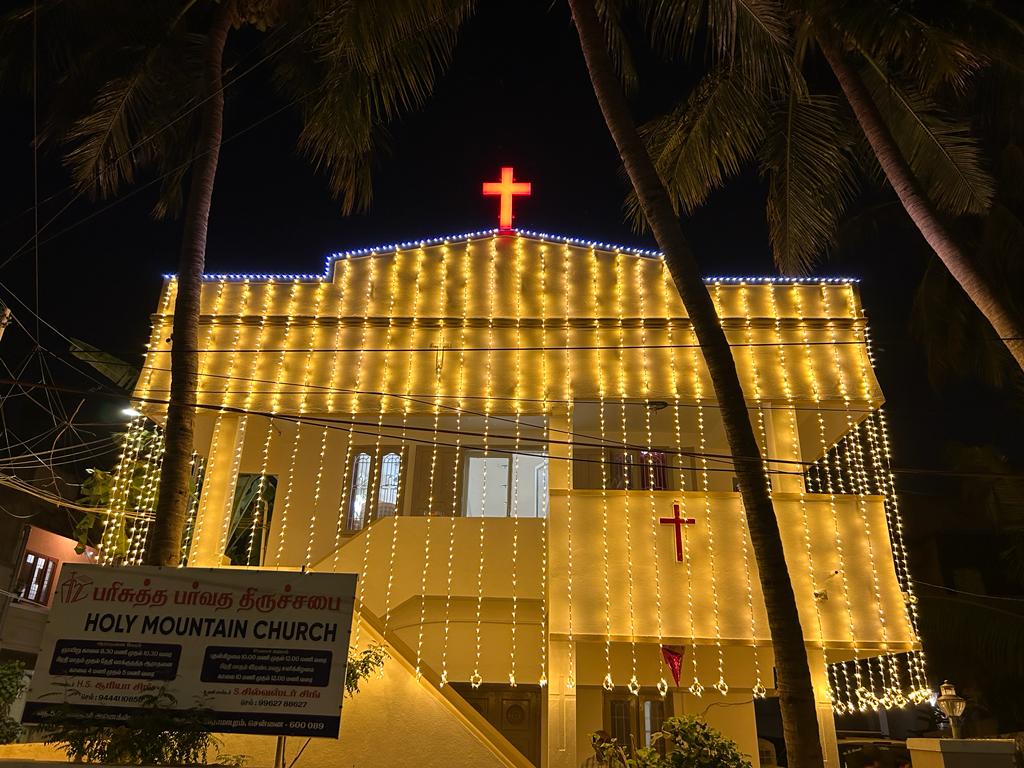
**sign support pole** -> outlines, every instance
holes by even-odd
[[[286,768],[286,756],[285,752],[286,738],[285,736],[278,736],[277,741],[274,768]]]

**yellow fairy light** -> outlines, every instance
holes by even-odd
[[[142,563],[151,522],[154,514],[156,497],[165,450],[162,432],[155,425],[150,440],[150,450],[146,460],[147,474],[139,494],[138,512],[128,553],[127,564],[137,565]]]
[[[802,299],[802,285],[794,284],[790,289],[799,323],[806,367],[806,371],[817,418],[820,447],[825,463],[825,477],[835,538],[835,547],[839,562],[839,566],[845,610],[854,658],[853,663],[853,672],[856,685],[856,699],[852,695],[850,704],[861,711],[866,711],[871,695],[863,683],[860,667],[861,652],[858,645],[848,582],[846,574],[845,556],[836,501],[836,494],[831,471],[828,465],[828,446],[825,423],[821,408],[822,397],[815,369],[814,356],[807,328],[807,316],[804,310]]]
[[[157,445],[155,435],[148,430],[144,430],[142,440],[144,446],[145,454],[141,459],[142,473],[137,484],[133,482],[125,500],[125,509],[134,511],[129,529],[127,519],[125,523],[126,546],[122,564],[129,565],[136,565],[136,554],[139,547],[139,540],[142,530],[144,517],[147,513],[147,504],[150,488],[153,482],[157,451]],[[131,499],[133,489],[134,491],[134,501]]]
[[[274,558],[274,567],[280,566],[285,544],[285,534],[295,484],[295,474],[297,459],[305,431],[303,427],[303,417],[307,411],[314,352],[318,345],[321,306],[329,284],[322,278],[318,280],[314,298],[314,304],[308,339],[308,348],[303,360],[303,375],[298,406],[298,417],[296,421],[295,435],[292,443],[285,483],[286,487],[280,517],[280,534]],[[315,521],[315,507],[310,512],[311,520]],[[307,544],[307,557],[308,548],[311,544],[311,539]]]
[[[379,517],[379,508],[375,514],[373,507],[379,504],[379,492],[377,492],[377,468],[382,464],[381,445],[385,417],[388,407],[388,398],[384,393],[388,390],[391,359],[391,348],[395,322],[394,311],[399,288],[399,277],[404,255],[403,251],[396,249],[390,272],[387,320],[380,387],[378,415],[374,447],[371,457],[371,466],[366,493],[366,500],[362,565],[359,578],[358,602],[360,619],[356,624],[354,647],[360,647],[362,624],[361,614],[365,606],[365,590],[369,567],[373,528],[372,522]]]
[[[646,265],[651,262],[638,257],[635,261],[635,280],[637,288],[640,317],[640,338],[644,426],[647,450],[646,468],[650,513],[650,530],[652,555],[655,571],[655,603],[657,628],[658,662],[660,668],[661,660],[661,648],[664,644],[661,593],[661,571],[658,542],[659,515],[655,490],[655,477],[654,448],[651,413],[649,368],[647,350],[646,274]],[[666,696],[669,685],[662,674],[657,685],[657,689],[662,697]],[[644,461],[641,461],[641,469],[644,469]]]
[[[342,264],[341,288],[338,292],[338,305],[335,314],[336,321],[329,366],[328,385],[324,405],[324,416],[329,419],[334,410],[334,402],[338,384],[337,379],[338,371],[339,351],[342,347],[342,339],[345,326],[342,320],[345,316],[344,303],[349,293],[352,268],[352,261],[346,258]],[[307,537],[308,541],[304,558],[304,566],[308,570],[312,563],[313,544],[316,538],[317,514],[322,491],[322,480],[325,472],[328,438],[330,427],[325,423],[321,431],[318,466],[314,484],[309,526]]]
[[[514,253],[514,269],[515,285],[513,290],[515,303],[514,333],[515,337],[514,368],[514,449],[512,459],[512,507],[511,512],[512,526],[511,595],[512,600],[511,613],[510,670],[508,677],[510,686],[516,687],[517,616],[518,602],[518,576],[517,569],[519,528],[518,524],[520,449],[521,445],[522,385],[521,332],[523,281],[522,248],[521,236],[517,234],[515,238]],[[543,284],[540,292],[543,297]]]
[[[295,307],[300,290],[300,281],[296,278],[292,282],[289,293],[281,347],[274,366],[275,378],[271,388],[270,416],[263,446],[259,476],[255,497],[257,501],[250,530],[250,537],[247,553],[247,564],[253,565],[252,558],[254,551],[254,543],[260,523],[260,504],[266,487],[270,456],[274,434],[277,429],[274,422],[275,415],[280,412],[281,404],[282,377],[284,373],[286,356],[289,347],[294,320]],[[282,521],[278,534],[279,540],[279,551],[287,535],[286,521]],[[297,422],[297,430],[301,430],[301,422]]]
[[[247,377],[250,382],[258,377],[266,331],[266,320],[271,311],[277,284],[271,278],[262,288],[263,303],[260,308],[254,348]],[[246,549],[246,565],[252,565],[260,510],[263,502],[263,493],[265,485],[264,474],[261,473],[256,498],[256,505],[249,533],[249,539]],[[255,401],[255,386],[249,386],[242,406],[243,412],[240,422],[239,431],[244,434],[244,430]],[[268,423],[268,431],[263,448],[263,464],[265,467],[268,458],[270,434],[273,425]],[[244,443],[240,439],[236,455],[236,468],[240,463],[240,453]]]
[[[856,494],[858,508],[866,541],[875,600],[878,610],[884,656],[888,657],[888,630],[875,557],[870,520],[865,497],[866,488],[856,486],[861,480],[858,453],[854,450],[851,470],[854,476],[855,484],[850,490]],[[837,336],[829,298],[830,288],[822,282],[820,289],[823,312],[826,317],[838,389],[842,401],[847,430],[846,435],[852,437],[856,432],[856,426],[851,409],[852,405],[851,398],[845,375],[845,369],[839,353],[839,341]],[[883,694],[880,702],[884,708],[890,704],[894,689],[898,690],[898,683],[894,685],[891,666],[887,671],[883,666],[883,662],[875,657],[876,664]],[[870,666],[872,659],[868,658],[867,666],[870,681]],[[839,456],[838,444],[834,455]],[[886,672],[890,673],[886,681]]]
[[[609,691],[614,690],[611,662],[611,594],[609,576],[609,528],[607,482],[605,399],[606,392],[602,356],[602,337],[599,307],[599,293],[600,261],[592,245],[590,251],[591,275],[591,309],[593,315],[596,361],[596,367],[598,374],[599,422],[600,443],[602,447],[600,464],[601,478],[602,542],[603,548],[602,569],[605,609],[605,645],[604,649],[606,672],[602,686]]]
[[[211,353],[203,354],[203,349],[208,350],[212,348],[216,329],[220,322],[221,307],[225,290],[226,280],[219,280],[204,344],[200,345],[199,352],[197,387],[197,402],[205,387],[204,378],[207,374],[207,370],[213,358]],[[206,521],[206,500],[205,495],[200,500],[200,505],[194,535],[194,546],[198,547],[201,541]],[[219,442],[220,430],[223,418],[223,411],[218,411],[215,421],[210,446],[210,458],[217,454]]]
[[[139,564],[143,558],[151,519],[159,486],[159,477],[162,466],[162,429],[154,424],[152,448],[160,445],[159,456],[155,468],[148,459],[142,485],[144,492],[140,497],[138,505],[143,513],[135,518],[127,552],[127,564]],[[152,324],[150,338],[147,344],[144,371],[139,383],[139,402],[144,405],[150,399],[153,375],[156,366],[155,355],[164,332],[172,292],[169,283],[164,286],[158,316]],[[127,494],[132,486],[135,462],[124,465],[125,453],[123,449],[113,476],[114,480],[111,496],[111,506],[120,509],[127,508],[127,503],[114,504],[122,488]],[[136,426],[144,430],[145,418],[141,417]],[[111,516],[108,509],[105,526],[111,524]],[[140,440],[146,432],[135,433]],[[101,553],[101,563],[105,562],[103,553]],[[106,526],[101,541],[105,540]],[[116,525],[109,530],[115,531]]]
[[[359,412],[364,369],[364,361],[378,266],[378,254],[374,252],[365,257],[367,265],[367,275],[363,300],[363,310],[357,359],[355,367],[355,385],[351,392],[349,412],[349,423],[342,474],[342,487],[334,541],[334,554],[332,564],[332,572],[336,572],[339,562],[343,531],[352,524],[348,512],[351,502],[352,480],[350,473],[354,441],[355,420]],[[361,618],[357,618],[357,631],[361,625]]]
[[[576,684],[575,668],[576,654],[573,621],[573,592],[574,572],[573,549],[573,512],[572,501],[574,485],[574,461],[573,456],[574,434],[573,424],[574,410],[572,378],[572,345],[571,322],[572,318],[570,265],[572,264],[572,254],[567,243],[562,248],[562,290],[564,306],[565,337],[564,354],[564,389],[566,428],[568,432],[566,484],[567,544],[567,631],[569,651],[567,683],[567,688],[574,689]]]
[[[447,657],[449,642],[454,561],[454,548],[456,524],[458,513],[458,488],[462,455],[461,428],[461,418],[464,406],[466,330],[469,312],[472,242],[468,240],[462,259],[462,303],[459,337],[459,349],[456,397],[457,401],[455,429],[456,436],[455,449],[455,464],[452,476],[451,496],[452,496],[447,558],[447,575],[444,614],[440,686],[444,686],[448,679]]]
[[[875,486],[883,497],[883,503],[892,542],[898,581],[905,594],[908,616],[916,642],[920,645],[917,600],[909,573],[908,562],[909,557],[904,542],[894,477],[889,468],[891,464],[891,455],[883,408],[879,409],[865,420],[867,437],[872,456]],[[926,672],[923,651],[910,650],[907,654],[907,669],[912,689],[906,696],[914,703],[921,703],[931,695]],[[865,355],[868,364],[873,365],[874,361],[869,328],[865,320],[862,325],[863,332],[864,354],[860,357],[862,379],[866,380],[868,375],[865,366]],[[861,319],[854,314],[856,305],[852,286],[849,286],[851,317],[856,321]],[[879,421],[876,426],[875,415]]]
[[[738,290],[744,315],[744,327],[751,368],[751,377],[757,413],[757,418],[761,449],[764,459],[762,463],[765,476],[768,495],[771,499],[773,491],[767,460],[769,453],[758,363],[754,345],[752,321],[746,282],[741,282]],[[755,681],[752,691],[755,698],[764,698],[768,690],[762,681],[757,639],[757,628],[755,616],[749,552],[748,532],[746,522],[742,521],[740,527],[742,552],[751,636]],[[716,284],[715,293],[721,307],[720,285]]]
[[[230,346],[227,372],[224,380],[224,384],[215,432],[219,431],[230,397],[231,389],[235,381],[235,368],[244,320],[248,312],[248,305],[251,293],[251,285],[249,279],[245,279],[243,285]],[[240,468],[245,428],[248,416],[247,410],[240,418],[231,468],[229,474],[231,485],[234,486]],[[227,541],[231,525],[231,515],[227,513],[224,517],[219,543],[218,553],[224,553],[227,549]]]
[[[422,652],[426,620],[426,602],[429,556],[431,519],[434,515],[434,501],[438,448],[438,429],[439,425],[442,388],[442,364],[445,339],[446,302],[450,252],[447,241],[442,246],[437,309],[439,321],[438,344],[438,357],[435,361],[432,440],[428,487],[428,500],[426,513],[425,554],[425,561],[422,569],[420,591],[420,615],[416,654],[416,677],[421,675]],[[450,581],[452,565],[451,558],[454,543],[454,524],[450,531],[448,568]],[[407,380],[406,392],[410,391],[411,381]],[[393,570],[389,567],[389,589]],[[412,364],[410,360],[409,379],[412,374]],[[395,554],[392,550],[392,562]],[[405,423],[403,420],[403,437]]]
[[[660,263],[662,299],[666,321],[666,336],[669,359],[670,385],[673,401],[673,427],[679,467],[680,493],[679,501],[683,516],[686,517],[685,479],[682,466],[683,450],[680,411],[681,405],[673,324],[674,320],[670,300],[675,290],[667,267],[662,256]],[[699,682],[698,671],[695,616],[693,601],[693,582],[691,550],[687,532],[688,528],[683,526],[684,550],[684,563],[686,574],[687,617],[689,629],[693,678],[688,690],[693,696],[701,697],[705,687]]]
[[[485,388],[484,411],[483,446],[484,458],[482,464],[481,491],[481,517],[485,517],[487,504],[490,414],[492,407],[492,364],[493,332],[496,291],[497,247],[497,235],[490,238],[488,265],[488,305],[487,328],[487,349],[485,357]],[[474,671],[470,678],[471,687],[476,688],[482,684],[480,669],[482,649],[482,622],[485,526],[485,520],[481,518],[479,527],[479,556],[477,578],[477,591],[475,629],[475,656]]]
[[[408,397],[403,399],[398,474],[396,480],[395,503],[392,525],[392,534],[387,567],[388,572],[384,606],[384,632],[388,631],[390,625],[391,601],[395,573],[394,568],[396,557],[399,532],[399,518],[402,504],[402,477],[404,473],[406,460],[406,440],[409,409],[411,401]],[[419,322],[420,304],[425,252],[422,244],[417,251],[415,269],[416,270],[409,336],[409,349],[415,349]],[[424,550],[424,560],[421,578],[421,613],[425,605],[426,581],[430,563],[431,541],[431,511],[428,507],[425,525]],[[410,350],[407,354],[407,368],[403,393],[408,394],[413,391],[413,379],[416,356]],[[429,493],[432,502],[433,486],[433,471],[432,469]],[[422,635],[423,619],[421,614],[420,630]],[[417,677],[419,670],[419,660],[417,660]]]
[[[776,284],[768,285],[768,292],[772,317],[778,362],[778,368],[782,380],[785,408],[788,415],[791,444],[790,453],[793,460],[799,460],[801,456],[795,406],[795,399],[790,378],[785,339],[776,294]],[[817,595],[821,592],[817,580],[812,549],[806,493],[803,481],[799,485],[798,501],[803,528],[805,549],[807,557],[812,595]],[[833,706],[838,714],[843,714],[852,703],[843,706],[837,698],[842,692],[835,670],[828,662],[828,655],[819,607],[815,600],[815,615],[825,671],[830,680],[830,694],[833,699]],[[853,696],[852,687],[848,686],[850,703]]]
[[[631,467],[627,415],[627,401],[628,391],[625,372],[625,337],[623,301],[624,279],[622,264],[623,254],[616,248],[614,260],[615,278],[615,295],[617,319],[618,365],[618,386],[620,402],[621,430],[623,449],[622,471],[624,492],[623,497],[625,544],[627,559],[627,604],[629,619],[631,662],[631,677],[628,687],[629,692],[638,696],[640,687],[637,675],[635,616],[633,596],[634,592],[630,498],[630,473]]]
[[[126,524],[127,502],[138,456],[142,443],[143,425],[145,417],[140,414],[131,419],[126,432],[114,477],[101,542],[100,564],[106,565],[116,561],[115,550],[120,531]]]
[[[179,567],[184,567],[187,561],[191,545],[192,534],[202,485],[205,463],[203,458],[193,449],[190,467],[190,475],[194,480],[194,490],[191,496],[186,518],[185,528],[179,561]]]
[[[691,329],[690,343],[691,361],[691,369],[693,377],[693,389],[696,406],[698,433],[698,450],[700,455],[702,496],[703,496],[706,527],[708,532],[708,549],[712,605],[714,622],[715,642],[718,664],[719,679],[712,687],[724,696],[728,691],[728,686],[724,678],[724,651],[722,646],[714,537],[714,525],[711,504],[707,455],[707,443],[704,419],[703,393],[699,367],[698,351],[699,345],[695,332]]]
[[[548,402],[549,384],[549,376],[547,354],[547,246],[542,242],[539,248],[540,266],[541,326],[541,374],[544,432],[543,436],[544,444],[548,445],[550,433],[549,426],[550,411]],[[548,540],[547,517],[549,513],[549,482],[544,485],[545,498],[540,500],[540,509],[544,511],[541,517],[541,583],[546,591],[541,600],[541,645],[539,686],[544,687],[547,683],[547,675],[548,619],[546,590],[548,566]]]

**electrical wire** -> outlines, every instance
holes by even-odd
[[[189,405],[199,410],[260,416],[266,418],[345,431],[356,426],[377,427],[376,423],[336,418],[306,416],[301,418],[287,414],[219,405],[198,403]],[[683,456],[733,464],[737,461],[755,463],[759,466],[765,461],[775,464],[786,464],[801,467],[813,467],[818,460],[807,461],[769,457],[735,457],[731,455],[707,452],[662,450],[667,455]],[[938,469],[889,467],[894,474],[981,478],[1009,478],[1024,479],[1024,474],[1013,473],[960,472]],[[98,390],[83,390],[67,387],[29,382],[16,382],[22,385],[33,388],[49,387],[58,391],[72,392],[88,397],[124,398],[124,393]],[[598,443],[587,443],[546,439],[540,437],[529,440],[533,444],[551,444],[598,448],[609,447]],[[492,447],[492,451],[513,455],[535,455],[535,451]],[[172,401],[162,398],[135,398],[139,403],[168,406]],[[353,434],[375,436],[384,432],[353,429]],[[435,441],[410,437],[406,440],[420,444],[433,445]],[[599,459],[574,458],[572,462],[601,463]],[[432,427],[414,427],[409,425],[407,431],[433,431]],[[690,467],[666,465],[667,470],[690,471]],[[767,470],[772,473],[794,475],[803,473],[780,470]],[[709,467],[709,471],[732,472],[730,468]],[[513,443],[515,436],[502,434],[501,438]],[[454,447],[454,443],[436,442],[441,447]],[[10,384],[11,380],[0,377],[0,384]],[[569,461],[567,457],[549,456],[553,459]],[[388,424],[383,431],[398,430]],[[459,432],[472,436],[484,434],[471,432]],[[620,448],[623,444],[618,440],[615,445]],[[451,434],[455,430],[445,430]]]

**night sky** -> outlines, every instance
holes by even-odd
[[[544,1],[491,3],[464,29],[454,63],[425,108],[393,126],[389,150],[378,157],[373,208],[366,216],[342,217],[325,184],[295,152],[298,118],[289,110],[223,146],[214,197],[207,256],[207,272],[320,272],[327,253],[390,242],[466,232],[496,225],[497,200],[480,196],[481,181],[496,179],[501,165],[514,165],[517,179],[533,182],[533,197],[516,200],[517,227],[651,248],[651,237],[634,232],[624,220],[625,178],[591,91],[566,8]],[[163,273],[176,269],[180,223],[154,223],[147,214],[156,196],[152,187],[99,213],[105,204],[79,200],[45,230],[39,254],[41,316],[61,330],[138,364]],[[1021,425],[1021,411],[972,383],[937,395],[927,387],[922,349],[909,332],[910,304],[928,257],[918,237],[894,232],[862,239],[857,246],[822,260],[815,273],[858,277],[878,348],[878,373],[889,400],[898,465],[940,468],[945,441],[992,442],[1013,453]],[[767,242],[763,188],[753,168],[683,224],[705,275],[774,275]],[[8,96],[0,136],[0,262],[32,235],[31,103]],[[260,68],[228,89],[225,139],[282,106]],[[693,73],[645,60],[641,72],[644,88],[634,96],[637,117],[643,120],[666,108],[693,83]],[[40,221],[45,222],[71,197],[58,159],[52,154],[40,154],[40,199]],[[0,270],[0,282],[34,307],[31,251]],[[50,417],[21,400],[24,409],[5,404],[5,416],[18,422],[26,435],[43,430]],[[260,35],[236,32],[229,41],[227,63],[258,58]],[[14,327],[0,343],[0,359],[13,368],[31,348],[24,334]],[[79,418],[115,422],[121,402],[92,398]],[[70,386],[86,386],[88,381],[53,362],[54,376]],[[41,343],[60,356],[65,342],[44,327]],[[31,314],[14,306],[20,319],[32,326]],[[37,368],[25,375],[38,381]]]

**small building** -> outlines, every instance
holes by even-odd
[[[346,706],[341,741],[318,744],[323,759],[399,764],[422,745],[425,764],[579,767],[592,757],[590,734],[603,729],[627,744],[643,745],[670,714],[701,713],[759,764],[754,702],[774,694],[773,654],[754,556],[714,390],[684,307],[658,253],[505,229],[331,256],[323,275],[209,275],[203,286],[193,496],[181,557],[189,565],[355,572],[359,578],[354,644],[383,643],[391,656],[384,675]],[[902,706],[926,695],[927,684],[889,459],[882,395],[873,371],[867,324],[853,280],[710,278],[706,282],[732,347],[779,523],[808,652],[825,746],[835,756],[834,712]],[[151,477],[116,483],[102,550],[106,562],[140,562],[148,531],[147,515],[122,518],[117,510],[149,511],[156,498],[176,281],[167,278],[157,309],[122,464],[152,466]]]
[[[43,631],[53,599],[53,589],[58,580],[61,568],[66,563],[95,563],[96,552],[89,547],[77,553],[78,542],[61,535],[30,524],[20,524],[11,549],[13,555],[10,582],[0,602],[0,653],[4,658],[23,661],[31,670],[41,643]]]

